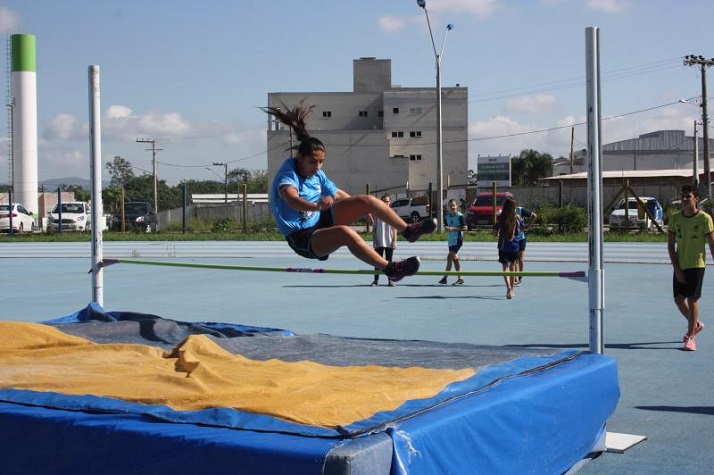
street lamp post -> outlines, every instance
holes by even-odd
[[[228,165],[227,163],[219,162],[213,162],[214,167],[215,166],[223,166],[224,168],[224,203],[227,204],[228,202],[227,196],[228,194],[228,181],[227,183],[228,175],[228,171],[227,169]]]
[[[453,24],[449,23],[446,27],[440,50],[438,52],[435,43],[425,0],[417,0],[418,6],[424,9],[435,58],[437,106],[436,110],[437,118],[437,186],[438,190],[437,209],[437,233],[443,233],[443,202],[444,196],[443,191],[443,143],[442,134],[443,130],[442,111],[441,69],[441,63],[448,32],[454,28]]]

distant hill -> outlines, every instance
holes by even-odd
[[[76,186],[81,187],[86,190],[89,190],[91,187],[91,180],[78,177],[64,177],[62,178],[56,178],[45,180],[39,182],[40,187],[44,187],[46,191],[48,190],[55,189],[59,186]],[[107,182],[103,182],[102,185],[103,188],[107,187],[110,184]]]

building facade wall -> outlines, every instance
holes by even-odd
[[[363,59],[355,60],[354,87],[358,92],[268,93],[268,105],[274,107],[293,107],[303,99],[305,105],[316,105],[306,122],[308,131],[325,143],[327,150],[324,170],[335,183],[350,194],[363,193],[368,185],[373,191],[407,186],[416,193],[425,193],[431,182],[436,189],[437,149],[436,88],[382,88],[391,77],[389,60]],[[468,94],[467,88],[442,88],[442,109],[443,149],[442,160],[444,183],[465,183],[468,165],[468,147],[467,128]],[[268,130],[268,174],[271,179],[289,153],[291,135],[285,126],[270,120]],[[363,76],[373,74],[373,78]]]

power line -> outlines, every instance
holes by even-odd
[[[506,99],[523,95],[570,88],[581,86],[586,82],[584,76],[537,84],[536,85],[511,88],[475,96],[469,103],[478,103],[501,99]],[[678,67],[682,57],[668,59],[642,65],[631,66],[609,72],[602,75],[604,80],[613,80],[642,75]]]

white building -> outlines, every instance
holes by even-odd
[[[306,122],[308,131],[324,143],[328,152],[323,170],[339,187],[352,194],[364,193],[368,184],[371,191],[389,190],[396,194],[409,190],[416,194],[423,194],[431,183],[437,191],[437,136],[436,87],[404,88],[391,84],[391,59],[360,58],[354,61],[353,92],[276,92],[268,94],[268,105],[272,107],[293,107],[303,99],[306,106],[316,105]],[[468,141],[467,136],[468,92],[467,87],[442,87],[442,155],[444,190],[448,184],[465,184],[468,165],[467,155]],[[294,139],[286,126],[276,122],[270,117],[267,136],[268,174],[271,179],[284,160],[292,154],[288,149]]]
[[[611,143],[602,146],[602,163],[603,171],[622,172],[630,171],[665,170],[683,170],[691,172],[694,168],[695,145],[693,136],[686,136],[684,130],[661,130],[641,135],[637,138],[624,140]],[[587,164],[585,160],[586,150],[575,151],[572,164],[567,160],[561,161],[554,164],[554,176],[574,174],[587,171]],[[700,175],[704,172],[703,161],[703,140],[700,135],[698,139],[698,171]],[[709,151],[714,150],[714,139],[710,139]]]

